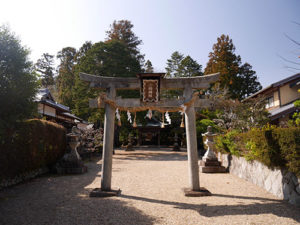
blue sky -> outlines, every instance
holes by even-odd
[[[266,86],[270,84],[300,71],[287,68],[285,66],[295,66],[284,61],[279,56],[300,63],[300,47],[289,40],[285,35],[286,34],[300,42],[300,26],[292,22],[295,21],[300,23],[300,0],[212,0],[185,1],[157,0],[146,1],[138,0],[110,0],[105,1],[97,0],[56,0],[48,1],[28,0],[24,1],[10,0],[0,0],[0,24],[8,24],[13,31],[19,36],[23,44],[31,48],[31,58],[34,62],[44,53],[55,54],[64,47],[70,46],[78,48],[87,40],[94,42],[103,41],[110,24],[115,20],[127,19],[133,23],[135,33],[144,43],[139,47],[146,58],[151,60],[156,71],[160,72],[165,70],[166,62],[174,51],[179,51],[185,55],[189,55],[204,67],[208,60],[208,55],[217,39],[221,34],[227,34],[231,37],[236,48],[236,53],[242,56],[242,62],[247,62],[251,64],[256,72],[262,85]]]

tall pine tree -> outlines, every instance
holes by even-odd
[[[67,48],[63,48],[59,53],[58,51],[57,57],[60,61],[60,63],[58,69],[57,85],[59,101],[60,103],[70,107],[71,109],[74,108],[72,92],[73,87],[75,83],[75,75],[74,70],[75,60],[75,56],[77,52],[75,48],[69,47],[65,47]]]
[[[171,56],[171,58],[167,60],[167,67],[165,68],[167,72],[165,76],[172,77],[186,77],[199,76],[203,75],[202,70],[202,66],[189,56],[183,57],[185,56],[177,51],[175,51]]]
[[[258,76],[257,78],[256,73],[253,69],[252,71],[252,66],[248,63],[244,63],[240,68],[238,79],[240,79],[240,80],[239,84],[242,86],[240,86],[238,95],[240,96],[240,99],[244,99],[251,95],[252,94],[258,91],[263,88],[262,87],[261,85],[258,81]]]
[[[106,41],[107,42],[114,40],[122,42],[126,47],[129,51],[131,55],[138,59],[138,62],[139,60],[141,67],[144,63],[144,57],[145,56],[140,53],[139,45],[143,44],[142,43],[142,39],[141,41],[134,33],[133,30],[132,30],[134,26],[133,25],[130,21],[126,20],[122,20],[118,21],[114,21],[110,28],[106,33],[107,34]]]
[[[166,70],[166,76],[169,77],[180,77],[180,65],[184,57],[183,54],[182,54],[177,51],[176,50],[173,54],[172,52],[171,58],[167,60],[167,67],[165,68]]]
[[[144,71],[147,73],[153,73],[154,71],[154,69],[150,60],[147,60],[144,65]]]
[[[203,75],[202,68],[203,67],[199,64],[189,56],[187,56],[181,61],[180,65],[179,70],[182,77],[188,77],[199,76]]]
[[[54,85],[54,56],[47,53],[44,53],[40,59],[38,59],[36,64],[35,65],[35,69],[39,74],[41,78],[41,84],[46,88],[51,85]]]
[[[218,83],[221,89],[227,89],[229,93],[229,97],[236,99],[240,99],[255,92],[255,90],[258,90],[262,87],[258,81],[254,71],[249,66],[241,67],[241,57],[235,54],[236,49],[232,41],[228,35],[223,34],[217,39],[217,43],[213,45],[213,51],[209,53],[209,60],[205,69],[204,74],[208,74],[220,72],[221,75]],[[246,85],[251,86],[247,93],[244,93],[244,86]],[[249,67],[252,72],[249,72]]]

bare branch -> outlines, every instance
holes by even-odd
[[[288,66],[286,66],[284,67],[290,69],[299,70],[300,72],[300,68],[296,68]]]
[[[300,23],[299,23],[295,21],[291,21],[291,22],[300,26]]]
[[[286,34],[284,34],[288,39],[298,45],[300,45],[300,43],[290,37]]]
[[[279,57],[283,60],[290,63],[298,65],[300,65],[300,63],[295,62],[287,59],[279,55],[277,56]]]

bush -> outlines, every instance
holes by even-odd
[[[0,179],[6,179],[13,178],[18,175],[43,167],[52,165],[56,163],[58,159],[62,157],[66,149],[66,132],[65,128],[57,124],[51,122],[34,119],[33,120],[29,120],[17,124],[17,127],[12,136],[2,137],[0,139],[0,146],[1,150],[0,159]]]
[[[28,60],[29,50],[21,45],[21,43],[18,39],[15,34],[11,32],[6,26],[0,26],[0,107],[0,135],[7,133],[14,127],[16,121],[21,121],[32,117],[37,111],[37,105],[34,101],[38,85],[36,77],[32,71],[31,62]]]
[[[226,134],[216,138],[216,149],[221,152],[245,157],[248,160],[257,160],[271,168],[283,168],[295,173],[300,178],[300,127],[280,128],[267,126],[261,129],[255,128],[245,133],[240,133],[235,131],[231,131]]]
[[[238,138],[238,131],[234,130],[233,130],[223,135],[221,135],[216,138],[216,149],[223,153],[229,153],[238,156],[240,156],[240,152],[236,141]]]
[[[197,139],[198,149],[204,149],[205,147],[203,141],[202,133],[203,134],[207,132],[207,127],[210,126],[213,128],[213,132],[217,132],[220,131],[216,128],[218,128],[212,120],[208,119],[201,119],[196,121],[196,127]]]

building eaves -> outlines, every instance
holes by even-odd
[[[258,95],[263,93],[272,88],[275,88],[283,85],[294,80],[295,80],[299,79],[300,81],[300,73],[298,73],[296,74],[279,81],[272,84],[266,87],[255,93],[243,100],[244,101],[245,101]]]
[[[69,107],[62,105],[47,99],[39,101],[41,103],[46,105],[51,106],[54,108],[58,109],[65,112],[70,112]]]
[[[288,104],[279,108],[275,109],[270,111],[270,116],[271,120],[274,120],[281,117],[283,115],[289,114],[290,113],[296,110],[296,106],[295,108],[294,103],[289,103],[291,104]]]
[[[66,112],[62,113],[61,114],[63,115],[70,118],[76,119],[80,121],[84,121],[82,119],[78,117],[73,114]]]

